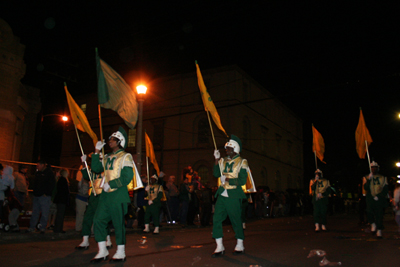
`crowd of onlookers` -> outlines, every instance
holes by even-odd
[[[80,232],[89,195],[90,185],[88,181],[82,178],[78,170],[76,178],[76,195],[72,198],[70,192],[69,173],[67,169],[58,169],[54,172],[43,160],[39,160],[30,185],[28,177],[28,166],[21,164],[15,172],[11,166],[4,166],[0,164],[0,228],[14,232],[19,232],[18,218],[28,199],[32,208],[31,216],[27,232],[37,231],[43,233],[47,230],[51,230],[56,233],[64,233],[63,224],[67,208],[70,210],[75,208],[76,224],[75,230]],[[184,227],[196,224],[207,226],[211,224],[214,207],[216,201],[215,194],[218,186],[211,186],[209,182],[203,182],[196,171],[189,165],[183,172],[180,181],[173,175],[167,177],[161,172],[158,183],[162,185],[165,193],[166,201],[162,201],[160,212],[160,221],[169,224],[178,224]],[[272,218],[288,216],[301,216],[312,213],[313,206],[308,191],[290,189],[275,192],[267,186],[258,186],[256,193],[247,194],[247,202],[244,214],[245,218],[254,219]],[[340,188],[335,193],[330,195],[328,210],[329,215],[340,213],[359,213],[361,223],[365,220],[363,207],[358,194],[343,193]],[[136,227],[144,229],[144,218],[147,202],[144,189],[148,184],[147,176],[143,175],[142,180],[144,187],[131,194],[132,203],[129,207],[126,222],[128,228]],[[31,197],[29,200],[29,192],[28,188],[31,188]],[[76,203],[70,203],[73,198]]]

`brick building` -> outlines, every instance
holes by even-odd
[[[36,88],[30,87],[22,84],[20,80],[24,77],[26,66],[23,59],[24,56],[25,46],[20,43],[20,39],[14,35],[11,28],[4,20],[0,19],[0,115],[0,160],[7,160],[29,162],[38,160],[33,158],[33,154],[35,139],[35,132],[37,116],[41,108],[40,95],[40,90]]]

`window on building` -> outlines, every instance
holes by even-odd
[[[154,148],[154,150],[160,150],[163,148],[164,142],[164,120],[157,120],[159,121],[154,121],[152,122],[154,127],[153,140],[152,140]]]
[[[293,184],[293,182],[292,175],[290,174],[288,174],[287,179],[287,188],[291,188],[291,189],[295,188],[295,184]]]
[[[87,106],[85,102],[84,104],[80,105],[80,107],[84,114],[85,113],[86,115],[86,108]]]
[[[275,174],[275,187],[276,191],[280,191],[282,190],[281,175],[279,170],[277,170]]]
[[[261,126],[261,140],[260,144],[261,146],[261,150],[263,154],[267,154],[267,137],[269,129],[267,127]]]
[[[128,142],[127,147],[135,147],[136,143],[136,129],[129,129],[128,134]]]
[[[261,177],[263,182],[262,182],[263,184],[261,185],[269,185],[268,182],[267,169],[264,167],[263,166],[261,173]]]
[[[280,142],[282,138],[282,136],[278,134],[276,134],[276,158],[279,159],[280,159]]]
[[[198,168],[198,174],[201,178],[201,183],[203,184],[207,182],[208,182],[209,178],[209,170],[206,166],[202,165]]]
[[[243,119],[242,123],[243,127],[243,136],[242,145],[247,147],[250,148],[251,129],[250,121],[248,117],[246,115]]]
[[[198,143],[201,144],[209,143],[209,127],[208,120],[205,118],[201,118],[198,122],[198,130],[197,128],[198,134]]]

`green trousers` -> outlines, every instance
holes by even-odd
[[[85,212],[84,215],[82,226],[82,236],[90,236],[93,223],[94,216],[97,208],[100,197],[101,196],[93,196],[93,195],[89,197],[88,204]]]
[[[127,213],[127,203],[118,203],[108,201],[107,197],[102,194],[96,211],[94,217],[94,230],[95,238],[96,242],[100,242],[105,241],[108,233],[108,224],[111,219],[115,230],[116,242],[117,245],[125,245],[126,241],[125,232],[126,234],[125,223],[125,216]]]
[[[385,209],[385,205],[379,202],[374,200],[369,200],[371,201],[367,201],[367,210],[366,208],[367,214],[367,219],[370,224],[375,223],[376,225],[376,229],[378,230],[382,230],[384,229],[383,222],[384,213]]]
[[[151,204],[153,205],[146,206],[145,218],[144,219],[145,224],[149,224],[150,223],[150,219],[152,216],[154,226],[157,227],[158,227],[160,223],[159,224],[160,214],[160,210],[161,206],[157,204]]]
[[[244,240],[244,235],[241,216],[242,212],[241,208],[242,204],[242,199],[238,198],[234,198],[224,197],[220,195],[217,199],[213,219],[213,232],[212,237],[216,239],[223,237],[223,229],[222,224],[225,219],[229,216],[235,235],[236,239],[240,239]]]
[[[314,207],[313,215],[314,219],[314,222],[319,224],[326,225],[327,221],[327,215],[328,205],[325,200],[320,199],[322,200],[318,200],[313,203]]]

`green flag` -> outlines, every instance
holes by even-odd
[[[119,74],[100,58],[96,48],[97,75],[98,81],[98,100],[101,107],[109,109],[116,111],[119,115],[132,130],[135,126],[137,121],[138,115],[138,107],[135,93]]]

